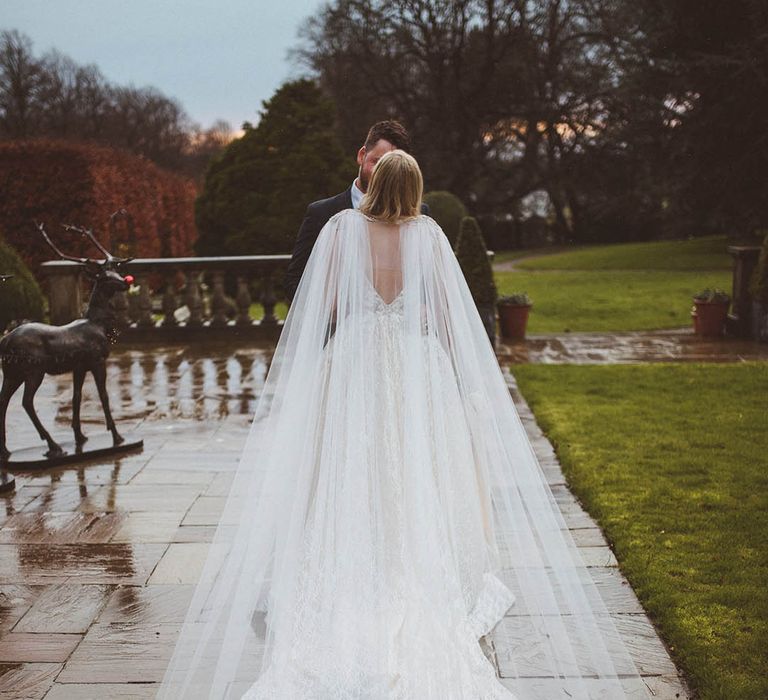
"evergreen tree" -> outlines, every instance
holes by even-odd
[[[349,186],[356,172],[355,161],[342,150],[335,131],[335,107],[311,80],[299,80],[284,84],[264,106],[258,126],[245,125],[245,134],[231,143],[221,155],[212,162],[207,172],[203,191],[196,201],[195,213],[199,234],[196,250],[200,255],[267,254],[290,253],[307,205],[312,201],[335,194]]]

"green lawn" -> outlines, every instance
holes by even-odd
[[[568,250],[573,250],[573,248],[567,248],[559,246],[550,246],[548,247],[510,250],[506,251],[495,251],[493,261],[494,263],[506,262],[534,256],[545,255],[552,255],[561,251]]]
[[[768,698],[768,414],[768,363],[744,363],[731,365],[515,366],[513,371],[542,428],[555,445],[570,486],[605,531],[630,582],[702,698],[729,700]]]
[[[599,271],[495,272],[495,278],[499,294],[509,294],[516,291],[527,291],[534,303],[529,319],[528,332],[533,333],[550,333],[599,331],[604,332],[665,329],[691,325],[690,313],[693,295],[706,285],[730,289],[730,273],[726,271],[680,272],[666,270],[654,271]]]
[[[519,267],[528,270],[710,270],[716,269],[730,270],[732,260],[726,249],[728,244],[726,237],[706,237],[688,240],[629,243],[584,247],[523,260],[518,263]]]
[[[727,240],[721,236],[685,241],[669,241],[586,247],[519,260],[517,271],[494,272],[499,294],[527,291],[534,303],[528,326],[530,333],[601,332],[665,329],[691,325],[690,312],[693,294],[707,286],[731,289],[730,257],[726,251]]]

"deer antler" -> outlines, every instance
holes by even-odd
[[[44,224],[35,222],[36,227],[40,232],[45,240],[48,244],[60,258],[83,264],[89,263],[100,264],[99,261],[88,258],[81,258],[68,255],[59,250],[49,237],[44,228]]]
[[[89,238],[95,245],[105,256],[107,260],[112,261],[113,257],[98,241],[93,234],[91,229],[89,229],[69,224],[61,224],[65,230],[78,232],[82,235]]]
[[[87,229],[69,224],[63,224],[63,227],[67,230],[71,230],[76,231],[89,238],[94,244],[105,256],[108,262],[117,265],[127,262],[134,258],[119,258],[114,256],[105,248],[101,245],[94,235],[91,229]],[[120,210],[111,216],[115,216]]]
[[[133,239],[135,229],[133,216],[130,213],[125,207],[121,207],[112,213],[109,218],[109,226],[110,240],[115,240],[115,235],[116,221],[118,217],[122,217],[126,218],[128,227],[128,232],[131,239]],[[134,256],[126,258],[122,258],[117,261],[118,265],[134,259]]]
[[[131,218],[126,208],[122,207],[121,208],[112,213],[109,218],[110,233],[114,231],[115,219],[119,216],[123,216]]]

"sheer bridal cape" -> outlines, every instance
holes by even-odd
[[[469,290],[447,238],[434,220],[424,215],[396,226],[374,221],[353,209],[333,216],[318,236],[285,322],[223,514],[158,697],[167,698],[243,698],[247,700],[485,700],[541,698],[622,698],[628,678],[638,676],[562,517],[531,448]]]

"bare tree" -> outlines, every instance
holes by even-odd
[[[79,102],[82,121],[81,125],[83,138],[101,141],[107,130],[111,107],[107,82],[96,65],[91,64],[80,67],[78,78]]]
[[[82,75],[79,67],[72,59],[53,49],[41,59],[39,98],[41,116],[40,132],[65,137],[82,133],[83,129],[81,110]]]
[[[15,30],[0,32],[0,128],[4,134],[13,138],[23,138],[34,132],[35,105],[40,87],[42,70],[39,62],[34,58],[30,40]]]
[[[295,57],[318,77],[322,86],[338,103],[342,132],[350,149],[359,143],[368,124],[387,115],[403,119],[413,133],[416,152],[424,167],[429,188],[454,191],[476,212],[513,216],[522,198],[533,192],[546,191],[555,215],[555,231],[561,240],[581,236],[579,186],[573,166],[589,149],[601,147],[604,134],[615,134],[614,121],[624,115],[615,109],[626,66],[637,50],[619,0],[335,0],[305,22]]]

